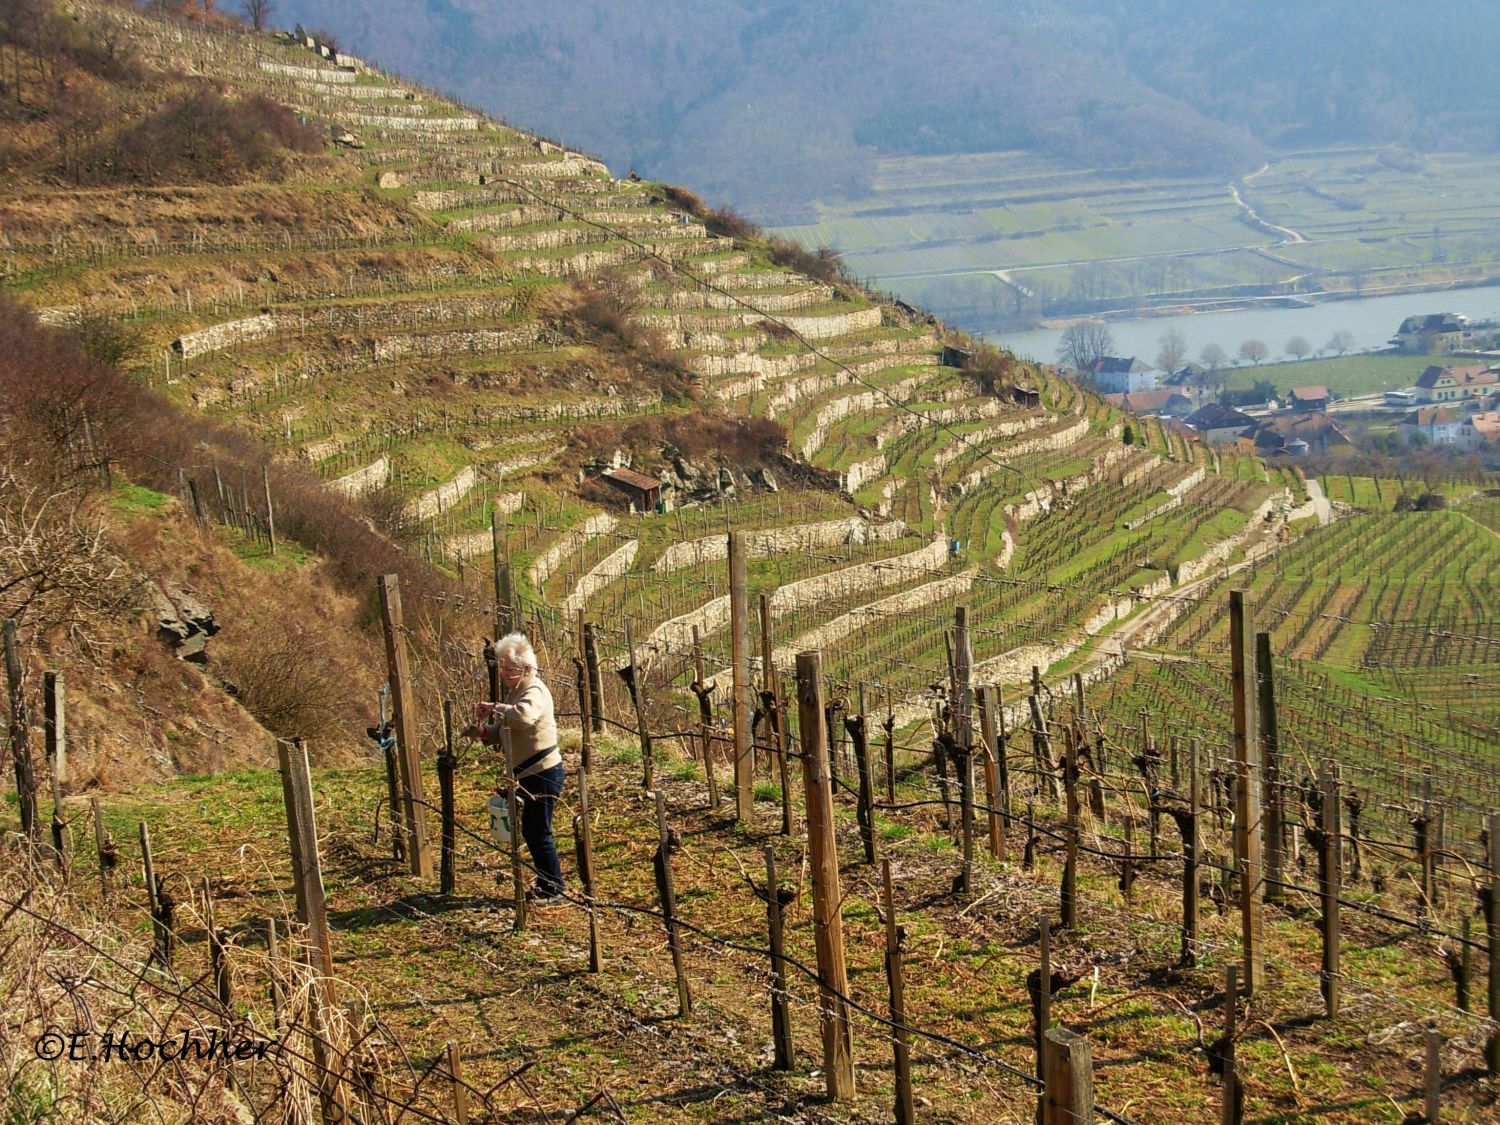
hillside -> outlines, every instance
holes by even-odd
[[[1393,661],[1489,674],[1493,517],[1481,504],[1452,513],[1382,513],[1317,529],[1319,508],[1297,469],[1208,448],[1158,421],[1124,415],[1054,373],[1018,361],[846,278],[835,260],[766,236],[687,189],[615,176],[594,159],[317,43],[149,18],[112,3],[77,2],[46,35],[7,43],[18,108],[6,107],[0,403],[14,479],[0,478],[7,529],[34,489],[53,489],[49,534],[81,529],[66,556],[160,583],[222,614],[201,670],[176,659],[135,591],[85,569],[70,587],[12,584],[23,555],[4,556],[6,589],[41,590],[80,621],[18,616],[24,698],[33,717],[44,671],[65,667],[84,746],[113,716],[113,761],[130,735],[187,744],[173,759],[139,750],[122,773],[63,777],[43,802],[74,861],[65,891],[44,846],[4,838],[0,941],[9,1115],[134,1121],[145,1103],[164,1120],[310,1119],[347,1096],[368,1120],[449,1120],[456,1069],[477,1119],[890,1119],[892,1032],[911,1030],[921,1108],[936,1121],[1032,1120],[1037,1100],[1028,977],[1044,944],[1038,922],[1060,910],[1051,1018],[1088,1037],[1113,1121],[1204,1120],[1218,1112],[1225,1009],[1241,1015],[1239,1073],[1254,1115],[1336,1122],[1400,1114],[1422,1094],[1423,1026],[1443,1035],[1438,1075],[1450,1120],[1485,1120],[1494,1088],[1479,1074],[1494,1021],[1453,1003],[1450,966],[1492,882],[1477,830],[1493,792],[1493,715],[1486,708],[1412,721],[1398,712],[1363,734],[1370,701],[1336,710],[1319,693],[1389,650]],[[535,641],[557,699],[570,789],[557,819],[575,894],[521,927],[524,860],[485,837],[485,799],[504,783],[503,763],[459,739],[443,705],[460,715],[490,691],[480,640],[519,623]],[[1237,806],[1228,662],[1222,636],[1227,584],[1245,583],[1271,633],[1289,754],[1267,783],[1282,795],[1294,859],[1286,902],[1266,909],[1265,980],[1226,1006],[1224,968],[1245,958],[1230,826]],[[139,1091],[134,1073],[52,1065],[30,1048],[43,1030],[94,1012],[92,1027],[234,1027],[286,1047],[266,1069],[185,1062]],[[1320,1006],[1316,931],[1304,904],[1321,809],[1355,804],[1345,1009]],[[393,850],[399,810],[436,834],[442,787],[429,776],[422,799],[359,729],[373,719],[380,684],[404,675],[415,728],[402,734],[420,777],[441,751],[456,774],[449,877]],[[826,935],[830,868],[846,880],[847,994],[858,1026],[856,1091],[825,1102],[814,969]],[[910,985],[906,1018],[888,1021],[877,845],[892,868]],[[1381,631],[1420,618],[1438,581],[1463,588],[1446,631],[1475,642],[1440,654]],[[776,852],[787,907],[788,977],[768,974],[764,847]],[[728,532],[744,548],[747,653],[735,654]],[[795,1058],[775,1067],[767,1001],[788,994]],[[121,860],[96,893],[91,797]],[[1452,831],[1442,848],[1409,845],[1412,816],[1442,810]],[[1313,783],[1324,753],[1346,755],[1349,788],[1319,799]],[[405,619],[383,630],[376,578],[394,572]],[[1388,690],[1444,699],[1443,675],[1396,677]],[[142,863],[149,836],[173,915],[148,893]],[[651,876],[653,849],[676,872],[675,908]],[[289,739],[306,736],[315,767],[307,794]],[[250,680],[324,710],[281,711]],[[327,956],[335,1003],[301,964]],[[822,676],[798,679],[797,653],[822,651]],[[1382,739],[1404,739],[1400,769],[1378,762]],[[1367,560],[1387,584],[1372,598],[1355,577]],[[236,736],[216,758],[205,728],[215,721]],[[326,934],[308,903],[313,886],[329,898]],[[12,760],[23,730],[41,747],[44,724],[14,723]],[[587,972],[592,915],[604,963]],[[732,663],[753,682],[733,706]],[[828,807],[827,831],[812,834],[814,808]]]
[[[1392,143],[1423,151],[1493,151],[1497,138],[1482,46],[1496,32],[1494,7],[1479,0],[1450,0],[1420,7],[1399,1],[1327,0],[1279,8],[1275,16],[1224,0],[1170,0],[1125,4],[1111,0],[905,4],[771,0],[657,4],[642,12],[596,2],[543,8],[500,0],[384,6],[363,1],[295,0],[279,16],[356,40],[380,60],[527,125],[566,136],[603,156],[612,168],[689,181],[707,194],[784,220],[811,199],[858,200],[879,174],[874,158],[1022,150],[1085,168],[1128,168],[1149,176],[1205,174],[1222,179],[1258,167],[1263,150]],[[1419,24],[1422,49],[1412,49],[1409,31]]]

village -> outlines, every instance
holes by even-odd
[[[1102,355],[1093,360],[1079,375],[1113,406],[1178,424],[1207,444],[1267,458],[1296,458],[1327,455],[1387,434],[1405,448],[1435,447],[1480,456],[1488,467],[1500,464],[1500,364],[1479,327],[1453,313],[1407,316],[1390,341],[1390,350],[1378,354],[1473,358],[1473,364],[1429,363],[1410,387],[1340,398],[1322,384],[1291,386],[1283,394],[1230,406],[1223,372],[1192,363],[1168,372],[1133,357]]]

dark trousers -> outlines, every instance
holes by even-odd
[[[562,873],[552,830],[553,807],[564,786],[564,766],[559,764],[523,778],[519,782],[518,798],[522,834],[537,872],[536,893],[542,896],[558,895],[563,891]]]

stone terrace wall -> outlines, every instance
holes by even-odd
[[[389,480],[391,468],[388,457],[382,456],[371,464],[328,482],[329,487],[351,498],[356,498],[380,488]]]
[[[861,563],[778,587],[769,599],[772,612],[780,614],[795,612],[849,591],[868,588],[877,589],[910,581],[919,572],[940,572],[945,568],[948,555],[948,540],[941,536],[921,549],[890,559]]]
[[[889,542],[908,533],[906,525],[900,521],[872,525],[859,516],[741,533],[748,557],[769,557],[783,554],[804,553],[812,550],[858,542]],[[720,534],[672,544],[654,563],[652,569],[660,574],[691,566],[727,559],[728,535]]]
[[[540,590],[553,575],[566,557],[578,551],[590,539],[613,531],[618,523],[616,518],[604,512],[588,518],[576,527],[563,532],[528,568],[528,576],[534,588]]]
[[[450,480],[439,486],[412,498],[402,509],[409,518],[419,520],[429,519],[454,506],[468,494],[478,481],[478,470],[473,466],[467,466]]]
[[[590,600],[600,591],[624,576],[629,570],[638,552],[639,540],[631,539],[604,558],[582,577],[562,604],[562,612],[570,619],[579,612],[585,609]]]
[[[781,667],[793,664],[799,651],[824,648],[837,643],[863,628],[878,624],[884,619],[910,613],[934,604],[960,597],[972,587],[976,571],[971,569],[954,576],[941,579],[878,600],[845,613],[773,650],[772,660],[774,665]]]

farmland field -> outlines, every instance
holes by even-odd
[[[815,204],[774,229],[807,245],[838,247],[855,274],[949,315],[1012,317],[1252,295],[1362,291],[1479,280],[1500,269],[1500,159],[1447,153],[1416,157],[1353,147],[1285,154],[1235,184],[1201,179],[1149,180],[1078,169],[1021,152],[886,158],[879,162],[872,195],[855,203]]]

